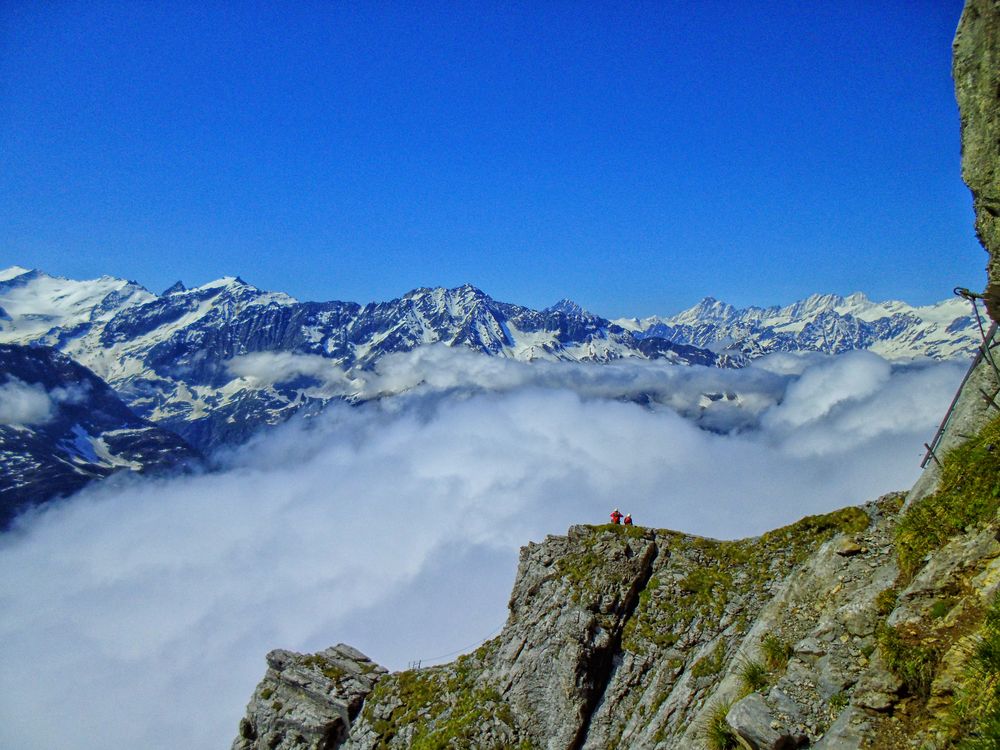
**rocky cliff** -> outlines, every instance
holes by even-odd
[[[1000,3],[995,0],[967,0],[954,41],[953,73],[961,116],[962,158],[963,177],[973,194],[977,235],[988,253],[986,303],[993,321],[1000,320]]]
[[[233,748],[507,748],[736,748],[741,740],[753,748],[907,748],[914,737],[928,747],[944,747],[977,731],[977,719],[998,708],[995,694],[978,690],[983,680],[975,655],[981,642],[1000,649],[1000,636],[989,630],[1000,624],[1000,610],[991,605],[1000,582],[997,509],[1000,492],[1000,421],[993,421],[975,438],[949,454],[937,491],[901,513],[902,495],[890,495],[861,507],[810,518],[753,539],[724,542],[662,530],[584,525],[523,549],[506,625],[498,637],[448,665],[388,674],[345,646],[308,656],[279,651],[268,655],[269,670],[251,701]],[[986,684],[995,686],[1000,670],[997,663]]]

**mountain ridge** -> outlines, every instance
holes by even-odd
[[[947,359],[971,352],[979,343],[980,335],[969,303],[957,297],[929,305],[913,306],[898,300],[873,301],[861,291],[849,295],[817,294],[784,306],[737,308],[713,297],[705,297],[693,306],[674,315],[618,319],[617,323],[640,336],[656,336],[678,343],[684,343],[750,359],[775,351],[821,351],[832,354],[855,349],[868,349],[890,360],[904,360],[924,356],[936,359]]]
[[[49,347],[0,344],[0,408],[0,438],[0,455],[4,469],[0,476],[0,530],[20,512],[56,497],[72,494],[92,481],[120,472],[150,473],[175,470],[199,461],[201,456],[176,435],[134,415],[104,382],[78,363]],[[16,413],[10,413],[12,406],[19,407]]]
[[[0,323],[0,342],[51,345],[84,364],[111,384],[136,413],[174,430],[203,450],[246,437],[255,427],[280,422],[301,409],[319,409],[330,399],[314,398],[288,381],[271,382],[251,381],[232,374],[231,364],[247,354],[284,353],[312,357],[340,373],[372,370],[383,356],[434,343],[466,348],[482,354],[525,361],[544,360],[605,362],[628,357],[715,366],[732,364],[727,358],[692,346],[647,337],[642,341],[604,318],[540,311],[496,300],[474,286],[414,289],[397,299],[384,302],[300,302],[280,292],[268,292],[230,276],[189,289],[176,286],[160,297],[125,280],[70,281],[35,271],[12,276],[0,284],[0,305],[8,314]],[[353,394],[346,390],[340,397],[350,400]]]
[[[175,432],[204,453],[224,444],[242,442],[260,428],[279,423],[297,413],[314,414],[332,400],[357,401],[365,396],[351,387],[356,374],[374,372],[383,357],[432,344],[463,348],[483,355],[525,362],[546,361],[605,363],[625,359],[656,360],[672,364],[735,368],[774,351],[820,351],[832,353],[864,348],[903,361],[917,357],[949,358],[969,355],[979,335],[970,314],[952,300],[918,309],[899,302],[873,303],[864,296],[815,295],[784,308],[737,308],[709,297],[673,318],[613,321],[591,314],[567,299],[541,311],[497,300],[473,285],[416,288],[395,299],[376,302],[301,302],[282,292],[265,291],[236,276],[226,276],[189,289],[179,282],[159,296],[132,281],[107,276],[81,282],[15,266],[0,272],[0,343],[53,346],[107,381],[136,414]],[[260,357],[285,357],[284,367],[257,367]]]

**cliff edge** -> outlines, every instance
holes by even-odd
[[[998,708],[976,669],[975,645],[987,641],[1000,648],[999,612],[992,605],[1000,580],[997,509],[1000,499],[1000,419],[948,457],[938,491],[901,513],[902,494],[798,522],[750,540],[718,541],[669,531],[615,526],[582,526],[523,548],[507,623],[499,636],[450,664],[389,674],[346,646],[307,656],[278,651],[268,655],[269,671],[255,692],[233,749],[515,748],[737,748],[903,748],[916,739],[926,747],[946,747],[977,730],[977,719]]]

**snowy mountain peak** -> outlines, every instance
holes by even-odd
[[[6,281],[30,272],[30,269],[15,265],[4,269],[0,270],[0,282]]]
[[[187,291],[187,287],[183,283],[183,282],[179,280],[164,291],[161,296],[165,297],[174,294],[181,293]]]
[[[198,299],[204,299],[215,298],[219,300],[234,300],[237,304],[258,305],[284,305],[298,304],[296,299],[282,292],[269,292],[261,289],[247,282],[238,276],[226,276],[190,289],[176,289],[172,286],[170,296],[180,296],[189,295]]]
[[[403,300],[417,301],[425,298],[429,298],[440,304],[486,301],[492,299],[480,289],[470,284],[465,284],[451,289],[443,287],[422,287],[411,290],[402,296]]]
[[[226,276],[206,283],[193,288],[188,291],[203,291],[213,289],[231,289],[252,286],[237,276]]]
[[[693,307],[674,316],[671,320],[677,323],[684,323],[696,321],[726,321],[732,318],[736,313],[734,306],[707,295]]]
[[[56,345],[67,337],[81,335],[94,324],[108,321],[124,308],[154,300],[155,296],[136,283],[107,276],[92,280],[78,281],[49,275],[36,269],[9,278],[0,283],[0,307],[6,312],[6,319],[0,323],[0,328],[5,342]]]
[[[583,317],[592,317],[591,313],[575,302],[567,298],[563,298],[553,305],[546,308],[542,312],[559,312],[570,316]]]

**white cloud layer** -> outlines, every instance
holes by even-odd
[[[51,420],[54,415],[55,405],[43,386],[27,384],[16,378],[12,378],[0,386],[0,425],[21,425],[42,424]]]
[[[0,747],[124,748],[218,748],[228,746],[271,647],[312,650],[347,641],[394,669],[468,645],[496,630],[503,622],[519,546],[577,523],[601,523],[616,504],[640,523],[723,537],[744,536],[910,485],[917,475],[922,442],[933,431],[963,373],[961,364],[929,364],[893,369],[874,355],[775,357],[742,371],[671,367],[651,362],[596,366],[543,363],[527,366],[438,348],[389,359],[365,383],[368,394],[417,389],[358,408],[336,405],[314,419],[291,422],[225,457],[220,472],[199,476],[104,483],[29,519],[0,544]],[[728,434],[698,429],[694,418],[717,429],[740,428]]]
[[[308,378],[316,382],[319,388],[315,391],[316,395],[322,395],[322,391],[328,391],[330,395],[351,392],[354,388],[354,383],[328,359],[318,355],[299,354],[288,352],[258,352],[237,357],[229,361],[227,367],[228,371],[235,376],[249,378],[263,385],[269,385],[293,382],[301,378]]]

